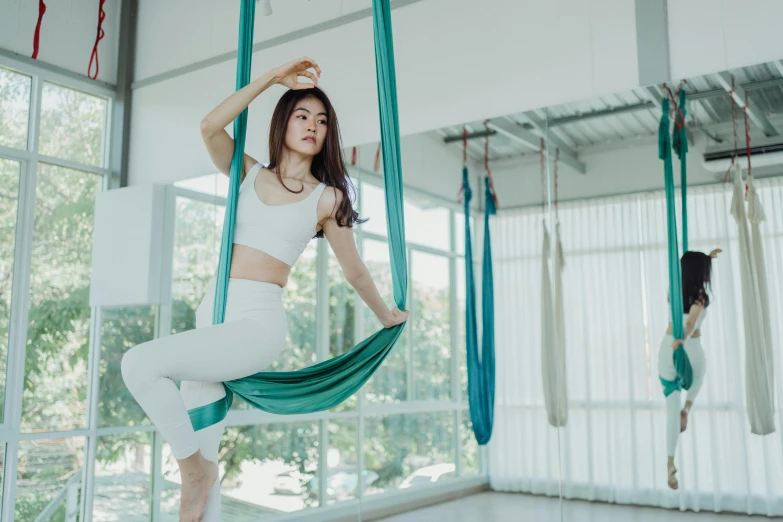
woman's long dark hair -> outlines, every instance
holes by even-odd
[[[302,100],[310,97],[318,99],[325,106],[327,117],[327,133],[322,150],[313,159],[310,172],[321,182],[342,192],[343,198],[335,215],[338,225],[350,227],[357,223],[362,223],[366,221],[359,218],[358,213],[352,208],[355,197],[355,188],[348,174],[342,151],[340,132],[336,113],[326,94],[315,86],[311,89],[289,90],[279,100],[275,108],[270,125],[269,144],[270,163],[268,169],[275,173],[282,185],[292,193],[300,193],[303,189],[295,192],[284,185],[279,168],[283,156],[287,124],[292,114]],[[323,237],[323,231],[319,231],[316,237]]]
[[[688,313],[691,306],[695,303],[699,303],[706,307],[709,306],[710,300],[708,293],[711,282],[711,257],[701,252],[689,251],[684,253],[681,260],[682,286],[684,313]]]

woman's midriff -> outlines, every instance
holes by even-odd
[[[287,284],[291,269],[291,267],[279,260],[259,250],[240,244],[234,244],[233,247],[230,273],[229,277],[237,279],[246,279],[255,281],[272,283],[284,288]]]
[[[672,335],[673,333],[673,328],[671,323],[669,323],[668,330],[667,328],[666,335]],[[696,338],[700,337],[700,330],[696,329],[698,330],[695,330],[691,337]]]

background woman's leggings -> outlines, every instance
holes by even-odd
[[[283,348],[287,333],[285,313],[281,301],[282,288],[274,284],[241,279],[230,279],[224,324],[212,325],[215,283],[213,279],[196,313],[196,329],[160,338],[134,347],[124,355],[121,366],[123,378],[129,390],[169,444],[175,459],[185,459],[200,450],[204,458],[217,463],[219,445],[226,421],[195,432],[186,411],[214,402],[226,395],[222,382],[248,376],[263,370],[275,360]],[[204,522],[219,521],[220,513],[219,481],[210,494]],[[175,380],[182,380],[180,390],[176,388]]]
[[[701,389],[706,371],[706,359],[700,338],[692,338],[686,341],[684,348],[689,358],[693,371],[693,382],[691,388],[687,391],[686,400],[693,402]],[[666,399],[666,428],[667,456],[674,456],[680,433],[680,413],[683,406],[680,391],[673,391]],[[677,376],[673,360],[673,335],[665,335],[660,346],[658,363],[659,375],[667,380],[675,380]]]

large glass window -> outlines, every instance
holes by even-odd
[[[16,497],[2,499],[10,521],[77,520],[82,507],[88,455],[89,438],[83,433],[93,412],[89,411],[90,355],[95,336],[90,330],[94,318],[89,303],[95,197],[111,176],[106,168],[107,120],[110,99],[87,81],[79,89],[49,81],[38,74],[25,74],[0,68],[0,196],[0,410],[2,459],[0,484],[12,482]],[[121,399],[118,358],[115,365],[95,364],[91,368],[106,386],[105,401],[97,405],[107,423],[116,425],[134,415],[124,412],[133,405]],[[120,355],[130,342],[155,335],[142,325],[130,325],[131,318],[108,312],[100,329],[106,334],[107,348]],[[113,444],[104,445],[98,440],[98,462],[118,450]],[[16,370],[6,367],[12,353],[21,364],[19,377],[5,381]],[[4,405],[21,404],[20,419],[10,419]],[[6,454],[9,449],[16,453],[10,460]]]
[[[49,83],[44,83],[43,87],[41,108],[40,152],[44,155],[93,166],[100,166],[103,158],[105,129],[107,113],[107,100],[102,98]]]
[[[24,431],[58,431],[84,427],[86,420],[87,360],[90,318],[89,293],[94,205],[95,195],[100,188],[101,178],[93,174],[42,163],[38,166],[30,275],[29,303],[22,425]]]

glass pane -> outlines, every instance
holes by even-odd
[[[317,474],[318,458],[318,425],[314,423],[294,423],[227,427],[221,443],[220,454],[231,456],[221,460],[221,511],[223,520],[246,522],[318,506],[318,489],[314,480]],[[181,482],[177,465],[167,444],[163,448],[164,463],[163,470],[164,480],[161,507],[164,520],[173,522],[177,520]]]
[[[56,511],[46,520],[55,521],[65,521],[67,513],[72,516],[71,520],[78,520],[83,474],[82,464],[84,460],[84,438],[25,441],[20,441],[19,446],[15,510],[14,518],[15,522],[35,522],[52,501],[56,501]]]
[[[329,297],[329,357],[335,357],[351,350],[355,344],[356,339],[355,324],[355,304],[356,294],[354,290],[346,281],[344,274],[330,246],[328,250],[329,260],[328,275]],[[331,411],[342,411],[355,409],[357,404],[357,393],[351,397]]]
[[[195,328],[195,313],[217,269],[219,258],[225,209],[223,206],[179,196],[176,200],[174,243],[172,273],[172,333],[182,332]]]
[[[414,251],[412,257],[413,310],[412,314],[413,326],[413,362],[414,396],[416,400],[448,400],[451,396],[451,350],[449,262],[448,258]]]
[[[446,251],[450,250],[450,228],[449,223],[450,215],[449,210],[422,200],[410,199],[406,197],[404,203],[406,241]]]
[[[31,81],[30,77],[0,67],[0,146],[4,146],[19,149],[27,149],[27,142],[30,101]]]
[[[377,473],[378,477],[366,488],[366,493],[370,495],[397,488],[401,489],[416,488],[452,478],[456,475],[454,438],[455,420],[452,412],[409,414],[367,418],[365,422],[365,433],[364,454],[366,470]]]
[[[461,412],[462,421],[460,428],[460,435],[462,448],[461,471],[461,476],[478,474],[480,470],[479,455],[479,447],[472,430],[472,424],[469,411],[466,409]]]
[[[329,422],[329,449],[327,453],[328,477],[327,489],[328,503],[333,503],[356,498],[358,493],[358,421],[354,419],[341,419]],[[374,472],[365,472],[363,477],[365,488],[378,477]],[[316,480],[316,491],[318,485]]]
[[[95,487],[93,503],[93,520],[105,522],[146,522],[150,520],[151,512],[152,466],[152,433],[137,433],[133,434],[98,437],[95,470]]]
[[[49,83],[44,83],[41,104],[41,122],[39,152],[46,155],[94,166],[101,166],[103,162],[103,155],[107,105],[108,100]]]
[[[456,276],[457,283],[456,287],[457,295],[457,320],[456,324],[457,332],[457,343],[456,350],[458,361],[461,396],[461,400],[463,404],[468,404],[467,387],[466,338],[466,328],[465,324],[466,316],[465,270],[465,260],[458,258],[456,263],[457,277]]]
[[[178,181],[174,183],[175,186],[211,195],[223,197],[227,197],[230,182],[229,177],[219,172],[218,173],[210,174]]]
[[[309,366],[316,362],[315,340],[316,330],[315,326],[317,289],[316,290],[317,269],[316,265],[317,253],[317,241],[311,241],[290,273],[288,284],[283,292],[283,304],[285,309],[288,333],[286,344],[280,355],[267,370],[272,371],[294,370]]]
[[[0,215],[0,423],[4,420],[4,398],[8,349],[11,295],[13,275],[13,265],[15,250],[15,234],[17,221],[18,199],[21,166],[19,162],[4,159],[0,159]],[[0,83],[2,80],[2,69],[0,69]],[[4,125],[0,119],[0,126]]]
[[[400,338],[383,363],[376,371],[365,386],[366,399],[370,403],[386,403],[397,402],[407,399],[408,349],[408,327],[406,326]],[[380,294],[389,307],[394,304],[388,244],[372,240],[364,240],[363,249],[363,260],[378,288]],[[381,324],[369,308],[363,305],[365,316],[365,335],[368,336],[382,328]]]
[[[23,402],[22,430],[29,431],[74,429],[85,425],[85,411],[90,314],[89,291],[95,193],[100,189],[101,177],[78,171],[39,163],[37,180],[31,268],[30,299]]]
[[[147,425],[151,422],[128,390],[122,377],[120,368],[122,357],[126,351],[137,345],[154,339],[156,316],[155,307],[148,306],[128,307],[103,310],[101,329],[101,353],[98,416],[99,426],[130,426]]]
[[[361,217],[369,220],[361,225],[363,231],[369,232],[386,236],[387,232],[386,209],[385,198],[383,189],[367,183],[363,182],[361,186]]]

